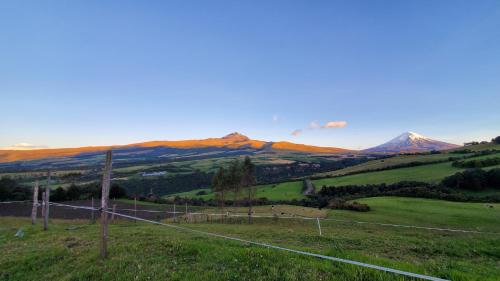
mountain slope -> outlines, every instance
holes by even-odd
[[[405,132],[397,137],[381,145],[371,148],[364,150],[366,152],[398,153],[399,152],[416,152],[436,150],[443,150],[452,149],[460,146],[453,144],[431,139],[413,132]]]
[[[74,148],[41,149],[29,150],[0,150],[0,163],[20,161],[47,160],[57,158],[72,158],[66,161],[71,161],[76,158],[80,159],[85,158],[100,157],[103,151],[113,149],[118,160],[127,161],[135,159],[144,160],[166,159],[185,156],[195,157],[203,157],[203,155],[224,154],[245,154],[258,152],[263,150],[270,151],[278,151],[283,150],[295,152],[316,153],[335,153],[346,152],[349,150],[331,147],[320,147],[284,142],[268,142],[257,140],[252,140],[245,136],[238,133],[232,133],[221,138],[211,138],[199,140],[159,141],[152,141],[125,145],[103,146],[94,146]]]

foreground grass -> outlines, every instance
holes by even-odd
[[[138,223],[121,223],[110,227],[110,236],[109,259],[101,260],[98,255],[98,225],[89,225],[77,222],[53,221],[48,232],[41,231],[39,226],[33,227],[28,225],[28,220],[2,218],[1,241],[0,280],[302,280],[306,279],[317,280],[403,280],[393,275],[325,261],[289,253],[281,252],[234,242],[223,241],[179,232],[168,228]],[[15,230],[22,227],[26,233],[25,238],[14,238]]]
[[[28,219],[4,218],[0,219],[0,280],[307,280],[407,280],[400,276],[319,259],[181,231],[162,226],[123,221],[110,225],[109,260],[100,260],[98,254],[99,225],[80,221],[51,220],[49,232],[42,231],[40,225],[31,226]],[[219,223],[179,224],[185,227],[343,258],[454,280],[498,280],[500,275],[500,235],[454,233],[327,221],[322,221],[323,236],[319,236],[316,222],[297,219],[254,219],[253,224],[246,224],[246,218],[227,220],[225,224]],[[435,200],[396,198],[369,198],[360,200],[371,205],[373,212],[359,213],[340,211],[328,211],[329,217],[394,223],[419,224],[449,227],[471,228],[486,231],[500,231],[498,224],[500,212],[499,203],[490,208],[482,204],[454,203]],[[259,213],[281,211],[300,214],[326,215],[325,210],[320,211],[302,207],[278,205],[274,207],[261,206],[256,209]],[[24,239],[13,236],[20,227],[25,231]]]

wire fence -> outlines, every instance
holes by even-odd
[[[447,281],[447,279],[438,278],[432,276],[414,273],[395,269],[361,262],[335,257],[289,248],[256,241],[249,240],[220,234],[211,232],[194,229],[183,226],[156,221],[146,219],[130,215],[111,211],[103,211],[105,212],[113,216],[121,217],[127,219],[149,223],[167,227],[186,232],[222,239],[235,241],[239,242],[281,251],[291,252],[296,254],[308,256],[331,261],[354,265],[404,276],[418,279],[436,281]],[[102,211],[98,208],[94,208],[85,206],[79,206],[57,203],[49,203],[53,206],[94,211]]]
[[[253,223],[271,223],[276,224],[283,220],[301,222],[308,221],[321,232],[321,227],[326,228],[330,222],[336,222],[345,224],[360,225],[370,225],[382,227],[428,230],[433,231],[457,233],[500,235],[500,232],[483,231],[479,230],[417,225],[387,223],[336,218],[310,217],[287,213],[277,212],[273,214],[253,212],[249,215],[248,213],[239,213],[229,209],[224,211],[214,212],[213,208],[204,209],[200,206],[178,205],[163,205],[159,206],[145,205],[134,205],[117,200],[110,200],[110,206],[115,206],[115,208],[111,207],[108,209],[143,218],[156,221],[165,220],[170,220],[177,223],[213,223],[242,224],[250,221]],[[50,213],[51,218],[60,219],[95,219],[96,215],[95,207],[91,205],[91,201],[71,201],[70,204],[53,202],[50,203],[62,207],[73,208],[74,212],[55,211]],[[8,204],[9,208],[0,208],[0,216],[31,216],[31,211],[32,201],[27,200],[23,201],[6,201],[0,202],[0,206]]]
[[[131,208],[129,204],[111,200],[110,205],[114,207],[105,211],[113,220],[117,219],[146,222],[192,233],[240,242],[282,251],[292,252],[297,254],[359,266],[425,280],[446,280],[436,277],[403,271],[396,269],[354,261],[286,247],[211,232],[188,227],[188,224],[219,223],[230,224],[240,224],[247,223],[250,219],[251,223],[279,225],[280,222],[285,222],[288,227],[290,222],[303,225],[306,221],[311,228],[316,228],[319,236],[331,234],[333,227],[330,223],[348,223],[354,225],[373,225],[379,227],[386,227],[412,229],[418,229],[453,233],[488,234],[500,235],[500,233],[461,229],[443,228],[427,226],[406,225],[330,218],[310,217],[281,213],[277,214],[259,213],[244,214],[231,211],[217,212],[209,208],[206,213],[200,208],[191,208],[185,204],[180,212],[178,206],[159,206],[155,208],[151,206],[137,205]],[[87,201],[74,201],[69,203],[65,202],[49,202],[50,206],[56,207],[50,209],[50,218],[55,219],[89,219],[94,221],[98,220],[102,210]],[[0,216],[16,216],[27,217],[31,216],[32,201],[9,201],[0,203]],[[80,202],[82,205],[75,204]]]

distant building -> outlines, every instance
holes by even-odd
[[[147,196],[147,199],[153,201],[157,200],[158,199],[158,195],[157,197],[153,192],[152,188],[151,187],[150,192]]]
[[[156,172],[149,172],[151,173],[144,172],[140,173],[142,177],[158,176],[165,175],[166,173],[166,171],[160,171]]]

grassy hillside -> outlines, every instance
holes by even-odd
[[[500,204],[469,203],[455,202],[451,202],[440,200],[413,198],[389,197],[376,197],[372,198],[362,198],[355,201],[368,204],[371,209],[369,212],[356,212],[341,210],[332,210],[328,211],[328,217],[373,222],[400,224],[423,225],[438,227],[447,227],[458,228],[482,231],[500,232]]]
[[[386,183],[388,184],[403,181],[412,181],[437,182],[447,176],[462,170],[463,169],[452,167],[451,162],[445,162],[447,163],[442,163],[420,166],[387,170],[350,175],[331,178],[327,178],[313,181],[316,186],[320,187],[324,185],[334,185],[338,186],[345,185],[354,185],[375,184]]]
[[[256,186],[256,198],[266,198],[269,200],[291,200],[296,199],[298,200],[306,197],[301,193],[302,187],[302,181],[290,181],[292,182],[278,183],[279,184],[260,185]],[[199,189],[187,192],[178,193],[170,196],[166,196],[166,198],[172,198],[176,196],[190,198],[212,199],[214,196],[211,189],[207,188],[208,189]],[[232,200],[233,194],[229,193],[227,198]],[[200,191],[204,191],[207,194],[201,195],[197,195]]]
[[[322,179],[313,181],[318,188],[324,185],[333,185],[337,186],[346,185],[360,185],[385,183],[389,184],[402,181],[416,181],[434,183],[438,182],[446,177],[461,171],[466,170],[461,168],[453,167],[451,162],[446,162],[442,163],[432,164],[404,168],[400,168],[356,174]],[[481,156],[468,159],[468,160],[498,157],[500,154],[495,154],[491,155]],[[487,167],[483,169],[499,168],[500,166],[495,166]]]
[[[429,164],[403,168],[399,168],[370,172],[365,172],[356,174],[313,180],[313,182],[318,189],[324,185],[329,186],[379,184],[383,183],[390,184],[402,181],[415,181],[433,183],[437,183],[446,177],[466,169],[453,167],[451,161],[441,163]],[[302,181],[292,181],[277,184],[257,186],[257,198],[265,197],[271,200],[289,200],[306,198],[301,193]],[[357,169],[362,170],[368,168],[379,168],[397,163],[406,163],[416,161],[434,161],[437,159],[447,159],[451,156],[448,154],[434,154],[436,155],[406,156],[402,156],[381,160],[374,160],[355,166],[340,170],[340,171]],[[201,189],[188,192],[176,194],[170,197],[180,196],[181,197],[211,199],[213,195],[210,189]],[[500,153],[469,158],[466,160],[475,160],[500,157]],[[207,195],[195,195],[200,191],[206,191]],[[485,169],[500,168],[500,165],[483,168]]]
[[[330,172],[317,174],[317,176],[338,176],[357,172],[368,171],[387,168],[392,167],[398,165],[410,163],[414,162],[423,163],[430,163],[438,161],[444,161],[448,159],[451,155],[447,153],[440,154],[414,155],[404,155],[383,159],[372,160],[361,164]],[[470,155],[469,153],[464,155]]]
[[[348,265],[272,250],[237,242],[218,239],[150,224],[121,221],[110,226],[109,260],[101,261],[98,256],[98,244],[99,225],[80,221],[51,220],[49,231],[43,232],[40,225],[31,226],[28,219],[2,217],[0,221],[0,279],[7,280],[245,280],[408,280],[401,277]],[[472,234],[441,232],[329,221],[322,221],[323,236],[318,236],[316,221],[291,220],[255,219],[253,224],[240,223],[224,224],[217,223],[181,224],[186,227],[257,241],[414,272],[427,274],[452,280],[498,280],[500,256],[500,236],[488,234]],[[480,204],[451,203],[432,200],[393,198],[369,198],[363,200],[373,206],[373,213],[350,213],[342,211],[329,211],[329,218],[357,219],[395,223],[434,225],[496,231],[500,230],[498,224],[500,206],[496,204],[492,209]],[[25,238],[13,237],[20,227],[25,231]],[[284,206],[275,206],[295,213],[297,206],[289,210]],[[269,212],[269,207],[262,206],[260,211]],[[324,210],[315,215],[324,215]]]

